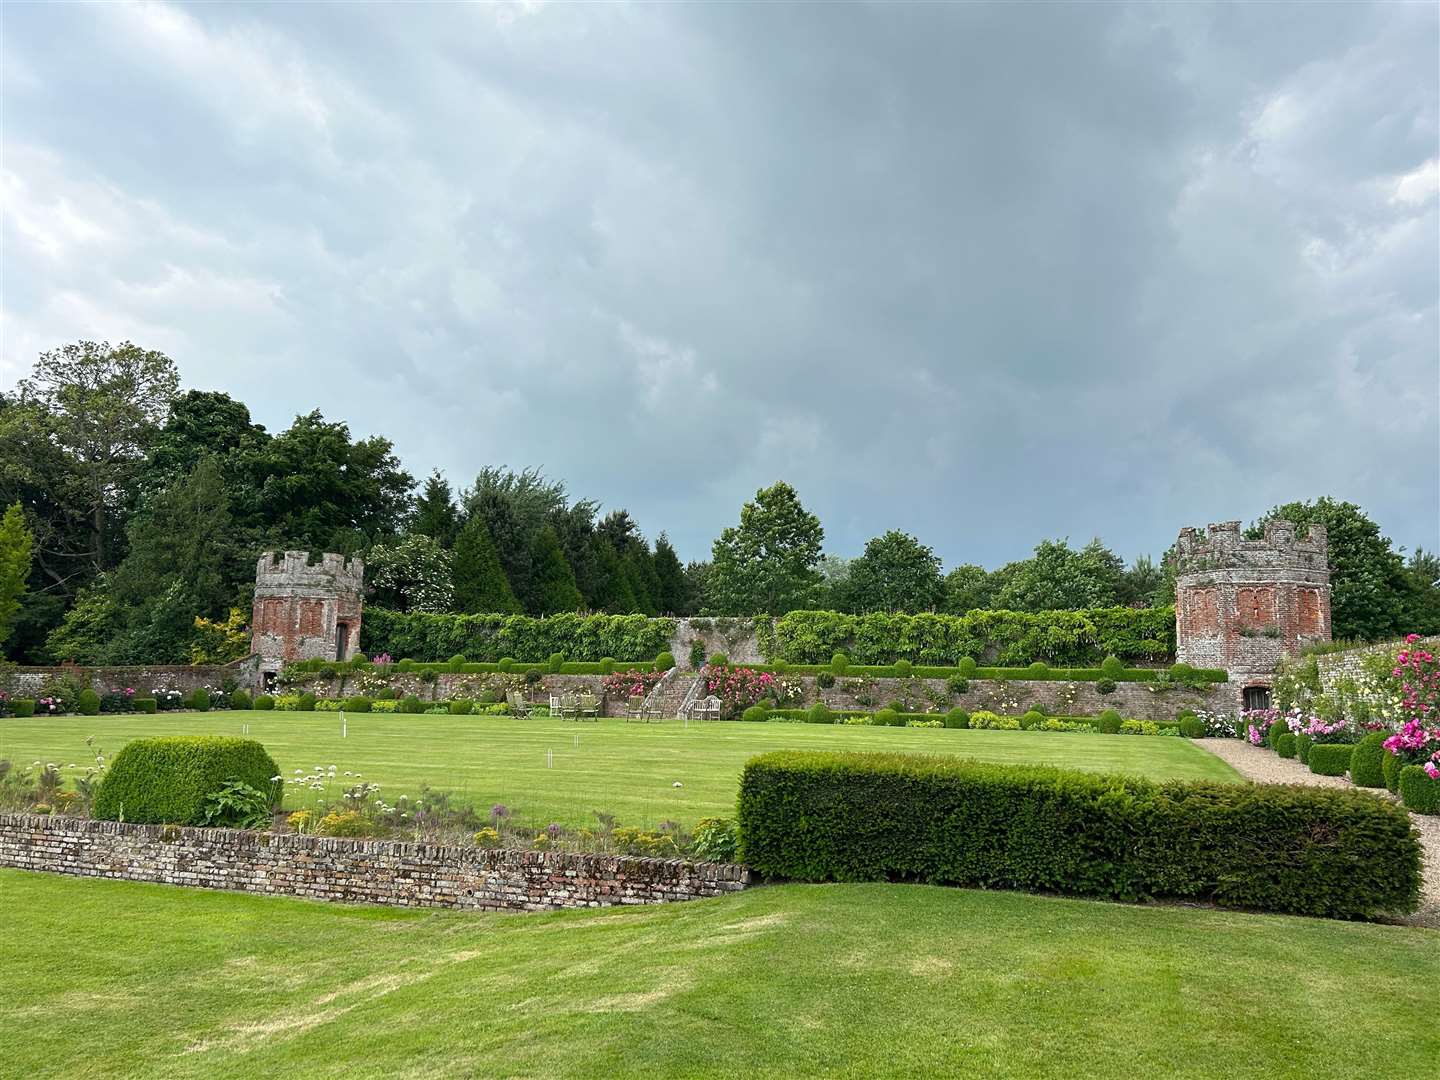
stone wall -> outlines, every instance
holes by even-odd
[[[416,907],[520,911],[660,903],[724,895],[747,888],[752,882],[749,869],[737,865],[557,852],[497,851],[389,841],[345,839],[121,823],[43,815],[0,815],[0,867],[337,901]]]
[[[252,614],[252,652],[261,658],[261,671],[274,675],[286,661],[313,659],[344,660],[354,655],[359,646],[363,603],[363,561],[359,558],[326,553],[313,563],[307,551],[287,551],[263,553],[257,562],[256,584]]]
[[[1344,651],[1316,656],[1316,662],[1324,692],[1332,692],[1337,681],[1342,678],[1355,678],[1363,672],[1365,660],[1370,656],[1383,655],[1392,659],[1404,645],[1403,639],[1348,649]],[[1419,639],[1414,645],[1432,652],[1440,651],[1440,634]]]
[[[71,665],[51,667],[16,667],[5,674],[0,686],[7,686],[15,697],[28,698],[37,696],[47,681],[59,677],[77,678],[101,694],[134,688],[139,696],[145,696],[156,690],[173,688],[186,692],[203,687],[218,688],[228,679],[234,679],[241,688],[248,688],[254,683],[255,665],[247,660],[223,665],[173,665],[86,667]]]
[[[732,664],[762,664],[767,663],[760,650],[752,619],[716,617],[695,619],[686,617],[675,619],[675,627],[668,648],[681,668],[688,668],[691,642],[698,639],[704,642],[706,658],[718,652],[724,654]],[[703,629],[693,625],[698,621]]]
[[[1212,684],[1198,691],[1176,687],[1157,692],[1148,683],[1120,682],[1111,694],[1100,694],[1095,682],[1028,680],[971,680],[965,694],[949,695],[944,680],[878,679],[866,694],[880,704],[870,705],[859,702],[854,691],[846,689],[856,680],[840,676],[833,688],[820,690],[812,677],[801,679],[806,688],[806,704],[816,701],[816,693],[831,709],[870,711],[902,696],[910,688],[912,711],[934,711],[942,713],[956,706],[970,712],[984,710],[1015,717],[1041,704],[1049,715],[1096,715],[1107,709],[1114,709],[1126,718],[1172,721],[1182,709],[1230,712],[1238,708],[1233,684]],[[931,693],[918,697],[911,683],[918,683]]]

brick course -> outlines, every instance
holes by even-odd
[[[743,890],[753,883],[749,869],[738,865],[562,852],[503,851],[381,840],[363,840],[121,823],[57,816],[0,814],[0,867],[367,904],[501,911],[526,911],[660,903],[718,896]]]

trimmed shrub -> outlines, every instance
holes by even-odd
[[[462,654],[455,654],[449,660],[446,665],[447,669],[450,673],[461,673],[468,659]]]
[[[978,666],[976,661],[972,656],[966,655],[960,658],[957,664],[958,672],[968,678],[973,678]]]
[[[186,703],[189,708],[198,711],[208,711],[211,706],[211,700],[209,692],[202,688],[196,688],[186,699]]]
[[[229,694],[230,708],[238,710],[246,710],[252,708],[252,700],[249,694],[245,690],[238,689]]]
[[[1036,728],[1044,722],[1045,718],[1044,714],[1036,710],[1031,709],[1020,717],[1020,727],[1024,730],[1031,730]]]
[[[762,723],[767,722],[769,718],[767,710],[758,705],[752,705],[744,710],[742,717],[743,722]]]
[[[1404,764],[1398,756],[1387,751],[1382,761],[1382,776],[1386,788],[1393,794],[1399,794],[1399,776]]]
[[[946,685],[948,693],[953,696],[957,696],[968,692],[969,688],[969,680],[966,676],[957,673],[949,676],[946,680]]]
[[[1107,695],[1112,693],[1117,689],[1117,685],[1114,680],[1107,678],[1102,678],[1096,682],[1095,688],[1098,693],[1102,695]]]
[[[1372,732],[1361,739],[1354,749],[1350,764],[1350,780],[1359,787],[1382,788],[1386,785],[1383,773],[1383,758],[1387,753],[1382,745],[1388,733]]]
[[[313,693],[305,692],[300,695],[298,703],[298,711],[305,712],[312,712],[316,710],[317,697]]]
[[[523,680],[527,686],[535,686],[541,683],[543,676],[539,669],[531,668],[524,673]]]
[[[832,655],[830,667],[832,675],[843,676],[847,673],[849,665],[849,658],[844,652],[837,652]]]
[[[407,714],[418,714],[423,711],[423,707],[422,703],[418,697],[414,695],[406,695],[400,702],[398,711]]]
[[[898,699],[892,699],[886,703],[884,707],[897,713],[902,713],[906,711],[906,706],[904,702]]]
[[[91,812],[96,819],[142,823],[201,824],[206,800],[228,782],[237,779],[279,801],[281,781],[272,779],[280,773],[277,765],[259,742],[249,739],[213,736],[141,738],[127,743],[114,758],[103,777]]]
[[[372,706],[372,701],[369,697],[363,696],[352,696],[344,700],[342,707],[348,711],[360,713],[367,713],[371,712]]]
[[[554,652],[549,655],[547,662],[547,667],[550,674],[560,674],[565,661],[564,653]]]
[[[1292,758],[1296,757],[1297,751],[1295,735],[1290,732],[1280,735],[1276,742],[1276,751],[1279,756],[1283,758]]]
[[[614,657],[602,657],[599,663],[599,674],[604,675],[609,675],[614,673],[615,665]]]
[[[903,722],[898,711],[890,708],[882,708],[873,715],[872,724],[876,726],[902,726]]]
[[[1297,758],[1301,763],[1308,764],[1309,753],[1310,749],[1314,744],[1313,737],[1304,733],[1300,733],[1296,735],[1297,753]]]
[[[1285,721],[1281,720],[1276,720],[1270,724],[1265,737],[1266,745],[1273,750],[1277,749],[1278,739],[1283,735],[1289,733],[1289,728]]]
[[[396,697],[396,691],[391,687],[387,687],[382,688],[375,693],[373,697],[374,701],[385,700],[394,700]]]
[[[1206,736],[1206,726],[1199,718],[1192,714],[1182,719],[1179,726],[1182,736],[1191,739],[1199,739]]]
[[[10,702],[13,713],[16,718],[24,718],[33,717],[35,711],[36,703],[34,699],[15,699]],[[139,699],[149,701],[154,704],[154,699]],[[145,711],[156,711],[153,708]],[[141,703],[137,700],[137,706]]]
[[[1313,774],[1330,776],[1343,776],[1349,768],[1354,748],[1353,744],[1318,743],[1311,746],[1308,757],[1308,765]]]
[[[911,676],[913,671],[913,666],[910,660],[904,659],[899,659],[892,665],[897,677],[903,678],[907,678]]]
[[[473,710],[475,704],[473,700],[467,699],[452,699],[447,704],[448,710],[451,715],[469,715]]]
[[[671,669],[675,667],[675,659],[673,654],[668,651],[661,651],[655,658],[655,670],[663,672]]]
[[[1042,661],[1036,661],[1028,664],[1027,671],[1035,678],[1043,678],[1049,671],[1048,665]]]
[[[1225,906],[1344,918],[1414,910],[1420,886],[1420,849],[1403,809],[1357,791],[1274,785],[1244,785],[1199,781],[1159,784],[1139,777],[1095,774],[1040,766],[999,765],[941,756],[784,751],[750,759],[742,773],[737,812],[742,860],[765,877],[809,881],[899,881],[1036,890],[1127,900],[1166,898],[1203,901]]]
[[[1122,718],[1117,710],[1107,709],[1099,714],[1096,726],[1101,733],[1108,734],[1119,734],[1122,726]]]
[[[1109,679],[1117,679],[1124,673],[1124,665],[1119,658],[1112,654],[1106,656],[1100,666],[1101,672]]]
[[[1420,765],[1406,765],[1399,773],[1399,792],[1403,806],[1418,813],[1429,814],[1440,814],[1440,782],[1431,778]]]
[[[506,656],[500,659],[497,666],[500,673],[511,673],[515,666],[516,662],[514,658]]]
[[[729,661],[726,654],[717,652],[711,655],[708,660],[708,665],[712,667],[725,667],[729,666]]]
[[[822,671],[816,677],[818,687],[822,689],[829,689],[834,687],[836,682],[836,678],[835,674],[829,671]]]
[[[274,708],[274,696],[266,694],[259,694],[254,699],[253,704],[253,708],[259,711],[272,711]]]
[[[834,723],[834,713],[822,702],[817,702],[807,710],[805,717],[807,723],[820,724]]]
[[[78,695],[77,704],[77,712],[82,715],[91,716],[100,715],[100,697],[94,690],[87,688]]]

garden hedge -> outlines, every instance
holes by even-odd
[[[36,703],[34,699],[13,699],[10,703],[11,709],[15,717],[20,718],[33,717],[36,707]]]
[[[133,705],[137,712],[145,714],[153,714],[158,712],[158,700],[152,697],[146,697],[144,698],[134,698]]]
[[[81,715],[92,716],[98,715],[100,711],[100,696],[92,689],[85,689],[78,695],[77,704],[77,710]]]
[[[1387,754],[1383,747],[1383,743],[1388,733],[1372,732],[1361,739],[1354,749],[1349,768],[1351,781],[1360,787],[1381,788],[1386,787],[1383,772],[1383,759]]]
[[[1297,746],[1296,737],[1293,733],[1287,732],[1280,735],[1276,740],[1275,750],[1281,758],[1295,758],[1297,754]]]
[[[1329,776],[1343,776],[1349,768],[1355,748],[1353,744],[1318,743],[1311,746],[1307,762],[1312,773]]]
[[[1420,765],[1407,765],[1399,772],[1399,793],[1404,806],[1418,813],[1429,814],[1440,814],[1440,782],[1431,778]]]
[[[1140,777],[1096,774],[1041,766],[1001,765],[940,756],[784,751],[753,758],[742,772],[737,811],[743,861],[765,877],[813,881],[901,881],[1050,891],[1127,900],[1166,898],[1207,901],[1226,906],[1345,918],[1414,910],[1420,886],[1420,847],[1403,809],[1359,791],[1280,785],[1242,785],[1197,781],[1158,784]]]
[[[201,824],[205,799],[230,779],[238,779],[279,801],[282,782],[272,779],[279,775],[278,766],[260,743],[250,739],[216,736],[172,736],[132,740],[119,751],[104,774],[91,813],[97,819],[144,823]]]
[[[1382,759],[1382,776],[1386,788],[1393,794],[1399,794],[1399,779],[1403,764],[1399,757],[1387,751]]]

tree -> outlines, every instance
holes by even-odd
[[[372,548],[365,560],[365,576],[369,587],[373,592],[372,600],[379,606],[395,610],[446,613],[454,609],[455,588],[452,552],[441,545],[439,540],[427,534],[413,533],[398,540],[379,544]]]
[[[552,513],[549,519],[557,534],[563,551],[575,577],[577,585],[589,609],[598,610],[604,607],[597,599],[604,590],[600,581],[600,571],[594,544],[595,520],[598,504],[591,500],[579,500],[565,510]]]
[[[1319,523],[1327,527],[1331,576],[1332,633],[1334,637],[1379,640],[1408,632],[1416,597],[1403,560],[1379,528],[1357,505],[1324,496],[1311,502],[1293,502],[1272,508],[1246,531],[1250,538],[1260,538],[1266,522],[1281,518],[1295,523],[1301,535],[1309,524]]]
[[[436,469],[426,481],[423,491],[416,502],[411,528],[411,532],[433,539],[443,548],[453,547],[460,528],[459,515],[449,483]]]
[[[107,525],[131,495],[136,474],[179,386],[175,364],[162,353],[142,349],[127,341],[113,348],[106,342],[80,341],[40,355],[30,378],[19,381],[20,404],[45,413],[56,444],[72,462],[77,483],[66,494],[85,509],[90,529],[89,555],[96,574],[111,564],[112,553],[107,543]]]
[[[1070,548],[1067,540],[1041,541],[1030,559],[1011,564],[1003,569],[1007,579],[993,601],[998,608],[1026,612],[1080,609],[1115,606],[1123,563],[1096,539],[1079,552]]]
[[[666,534],[662,531],[656,541],[653,562],[657,585],[656,604],[661,614],[677,615],[687,614],[687,596],[688,592],[684,568]]]
[[[247,475],[245,458],[263,449],[270,437],[263,427],[252,422],[248,407],[225,393],[191,390],[173,398],[164,424],[154,436],[140,482],[142,490],[152,492],[166,489],[187,475],[201,455],[211,455],[218,460],[229,497],[244,506],[253,503],[256,492],[251,475]],[[238,490],[243,484],[250,489],[242,493]]]
[[[743,505],[738,526],[726,528],[713,544],[708,609],[727,615],[779,614],[805,606],[821,579],[815,567],[820,559],[824,532],[818,518],[804,509],[794,488],[782,481],[757,492],[755,500]]]
[[[1117,599],[1122,606],[1141,608],[1153,606],[1163,606],[1173,601],[1173,581],[1170,588],[1170,597],[1156,604],[1156,597],[1164,595],[1165,577],[1163,569],[1153,561],[1149,555],[1137,556],[1129,568],[1122,574],[1118,589]]]
[[[930,548],[911,535],[893,530],[868,541],[862,555],[850,564],[847,587],[848,601],[855,612],[917,612],[933,610],[940,605],[944,595],[944,586],[940,572],[940,560]]]
[[[519,614],[522,609],[502,567],[483,516],[474,515],[465,523],[456,539],[452,564],[454,605],[461,613],[496,613]]]
[[[987,609],[991,606],[996,590],[996,585],[989,573],[981,566],[974,564],[963,564],[951,570],[944,579],[945,593],[944,608],[947,613],[960,615],[972,610]]]
[[[1411,631],[1427,635],[1440,633],[1440,557],[1417,546],[1406,567],[1411,584],[1413,598],[1412,609],[1408,622]]]
[[[21,599],[27,591],[32,562],[33,537],[26,523],[24,513],[18,501],[9,506],[0,521],[0,646],[5,643],[12,629],[14,618],[20,607]]]
[[[527,607],[532,614],[543,615],[578,611],[584,603],[553,527],[547,524],[540,531],[536,539],[531,561],[533,567],[532,590],[527,599]]]
[[[628,574],[623,560],[609,539],[597,532],[591,539],[591,548],[595,570],[595,586],[588,600],[592,608],[612,614],[630,614],[641,610],[633,589],[632,576]]]
[[[105,588],[105,582],[102,577],[80,593],[59,624],[47,637],[45,649],[49,661],[53,663],[72,662],[84,664],[103,664],[113,662],[116,651],[116,643],[124,630],[121,612]]]

